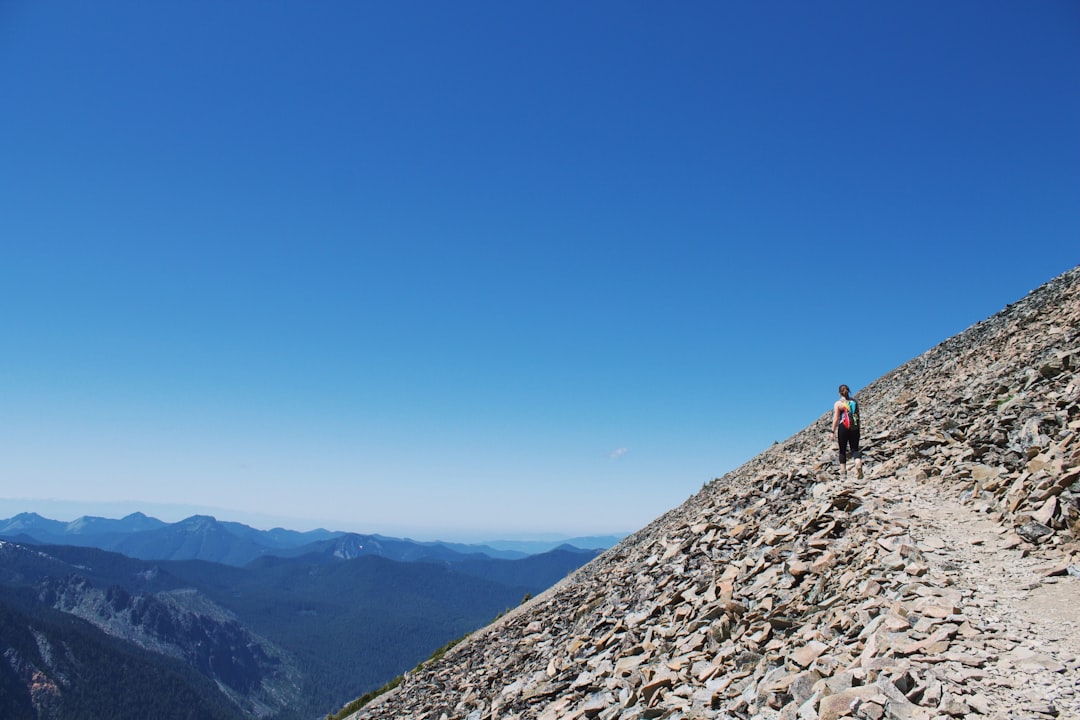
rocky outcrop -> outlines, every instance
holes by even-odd
[[[46,606],[83,619],[113,637],[122,639],[144,649],[181,660],[211,681],[241,709],[251,717],[271,716],[296,703],[300,697],[299,682],[300,672],[294,659],[264,638],[256,636],[231,613],[210,601],[198,592],[190,589],[147,594],[133,594],[117,584],[102,590],[83,577],[70,576],[44,578],[37,586],[38,599]]]
[[[1008,573],[1028,572],[1026,586],[1063,582],[1066,596],[1076,596],[1080,524],[1080,272],[1077,268],[860,390],[867,477],[839,478],[827,415],[709,486],[540,596],[454,647],[443,658],[408,674],[398,688],[358,711],[353,717],[423,720],[710,718],[776,718],[788,720],[1051,717],[1078,717],[1076,643],[1053,646],[1039,637],[1045,626],[1012,619],[997,596]],[[994,550],[976,558],[964,526],[944,514],[953,510],[997,528]]]

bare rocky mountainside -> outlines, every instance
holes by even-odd
[[[401,684],[351,717],[446,720],[703,718],[782,719],[1080,718],[1080,541],[1080,273],[1078,267],[859,391],[866,476],[839,478],[828,415],[725,476],[542,594],[403,678]]]

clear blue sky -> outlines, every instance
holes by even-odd
[[[428,538],[632,532],[829,409],[840,381],[857,389],[1080,262],[1080,4],[1073,2],[299,2],[0,1],[0,22],[0,499],[0,518],[29,509],[61,520],[142,510],[171,522],[198,510],[260,526],[322,527]]]

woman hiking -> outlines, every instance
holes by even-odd
[[[862,460],[859,448],[859,439],[860,435],[858,406],[854,398],[850,397],[850,390],[847,385],[841,384],[838,390],[841,397],[834,404],[833,412],[832,429],[833,434],[837,439],[839,447],[839,459],[841,476],[846,477],[847,448],[850,448],[850,454],[855,463],[856,477],[861,479],[863,475]]]

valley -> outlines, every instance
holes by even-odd
[[[177,524],[184,528],[202,527],[205,533],[199,542],[167,525],[148,527],[145,518],[130,518],[129,532],[82,533],[83,545],[38,544],[31,530],[50,540],[64,537],[40,517],[22,517],[0,522],[0,533],[18,529],[14,539],[0,541],[0,608],[3,619],[3,684],[12,690],[0,694],[0,713],[5,717],[68,718],[73,703],[87,707],[99,701],[86,694],[91,686],[103,692],[101,703],[126,688],[178,688],[164,695],[147,689],[130,700],[131,717],[186,717],[196,697],[200,698],[198,717],[291,720],[320,717],[417,665],[436,649],[480,627],[563,578],[599,552],[566,546],[534,555],[492,558],[473,545],[456,552],[451,545],[344,534],[277,534],[274,543],[258,544],[251,539],[267,536],[233,530],[209,517]],[[132,538],[144,540],[140,548],[168,556],[204,553],[232,563],[195,559],[141,559],[91,546],[87,539],[112,546],[137,547]],[[106,656],[113,673],[85,672]],[[253,557],[245,565],[235,563],[247,554]]]

